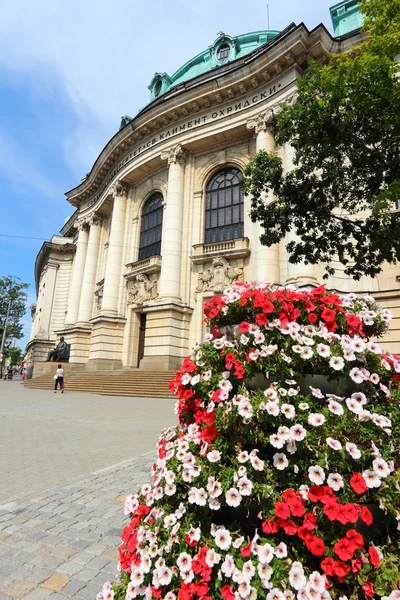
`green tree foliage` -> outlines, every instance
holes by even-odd
[[[5,349],[5,358],[10,360],[10,364],[13,366],[20,365],[23,359],[25,354],[21,348],[13,346],[14,347],[9,347]]]
[[[370,34],[366,41],[342,55],[332,55],[327,65],[312,64],[306,74],[298,79],[298,100],[293,106],[283,106],[276,120],[276,145],[290,143],[294,153],[294,169],[285,173],[279,156],[262,151],[256,154],[245,170],[242,189],[252,198],[251,218],[261,222],[265,232],[261,237],[262,243],[269,246],[283,239],[290,230],[295,230],[298,238],[287,245],[291,263],[324,263],[326,277],[334,272],[332,261],[336,257],[345,267],[345,273],[357,279],[364,275],[374,276],[381,271],[383,262],[394,263],[400,259],[400,214],[393,211],[396,200],[400,199],[400,78],[396,56],[400,51],[400,0],[364,0],[359,4],[366,18],[364,29]],[[265,194],[270,190],[276,199],[267,203]]]
[[[23,337],[23,325],[21,322],[26,310],[27,295],[25,291],[29,286],[27,283],[23,283],[19,278],[11,276],[0,277],[0,341],[2,338],[9,300],[11,300],[11,305],[6,334],[6,344],[13,339],[19,339]]]

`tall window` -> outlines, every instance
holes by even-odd
[[[140,237],[139,254],[138,260],[143,260],[151,256],[160,255],[161,251],[162,224],[163,214],[163,205],[162,207],[163,198],[160,193],[155,193],[147,200],[143,208],[142,213]]]
[[[237,168],[225,168],[214,175],[207,184],[206,193],[205,236],[205,244],[231,240],[237,238],[243,237],[244,233],[243,218],[244,206],[242,193],[239,187],[239,180],[241,173]]]

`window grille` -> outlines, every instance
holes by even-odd
[[[140,236],[139,253],[138,260],[143,260],[152,256],[161,255],[161,249],[162,228],[163,212],[163,196],[159,193],[155,193],[147,200],[143,208],[142,212]]]
[[[243,195],[239,186],[239,180],[242,172],[235,168],[225,168],[214,175],[209,181],[206,188],[205,233],[205,243],[208,244],[226,241],[244,236],[244,210]]]

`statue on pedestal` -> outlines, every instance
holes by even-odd
[[[59,342],[54,349],[54,350],[49,352],[47,358],[47,362],[55,362],[62,361],[67,362],[69,359],[69,345],[65,342],[64,337],[61,337]]]

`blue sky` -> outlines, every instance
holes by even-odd
[[[148,100],[148,85],[156,71],[172,73],[193,56],[213,43],[219,31],[234,35],[267,28],[267,3],[269,4],[270,28],[281,30],[292,22],[304,22],[310,29],[322,22],[331,30],[329,9],[335,2],[331,0],[245,0],[203,0],[196,2],[146,0],[14,0],[2,5],[0,27],[0,275],[15,275],[30,284],[28,305],[35,301],[33,270],[36,255],[42,243],[56,233],[73,210],[64,197],[64,192],[76,186],[89,170],[101,149],[118,128],[121,115],[133,116]],[[30,320],[29,311],[25,315],[25,338],[19,342],[23,347],[29,338]],[[34,240],[4,235],[40,238]]]

